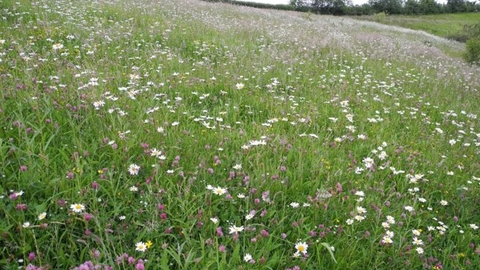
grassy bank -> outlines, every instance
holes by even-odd
[[[479,159],[480,135],[478,115],[480,81],[479,70],[444,52],[464,50],[464,45],[421,32],[344,18],[251,8],[192,0],[178,1],[19,1],[1,0],[0,11],[0,74],[2,86],[0,97],[0,269],[202,269],[473,269],[480,263],[479,210]]]

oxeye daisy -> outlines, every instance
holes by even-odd
[[[363,214],[367,213],[367,210],[365,208],[358,206],[357,206],[356,210],[357,208],[357,213],[359,214]]]
[[[254,215],[250,213],[251,214],[247,214],[245,218],[247,220],[249,220],[253,218],[254,216]]]
[[[233,169],[237,170],[241,170],[242,169],[242,165],[241,164],[237,164],[233,166]]]
[[[297,244],[296,242],[295,249],[296,249],[298,253],[307,254],[308,244],[305,243],[307,242],[298,242]]]
[[[393,242],[393,241],[390,237],[386,236],[384,236],[382,240],[382,243],[387,244],[392,244]]]
[[[237,83],[235,86],[236,89],[239,90],[243,89],[245,85],[242,83]]]
[[[412,233],[416,236],[419,236],[421,234],[421,230],[414,229],[413,231],[412,229]]]
[[[226,193],[227,193],[227,189],[226,188],[216,187],[217,188],[213,188],[212,190],[214,194],[218,195],[222,195]]]
[[[365,218],[366,217],[359,215],[357,215],[353,218],[358,221],[363,221]]]
[[[64,45],[60,43],[55,43],[57,44],[53,44],[52,49],[55,51],[62,49],[64,46]]]
[[[131,164],[128,169],[128,171],[130,174],[131,175],[138,175],[139,169],[140,171],[140,166],[139,166],[135,164]]]
[[[46,218],[47,214],[48,213],[44,212],[38,215],[38,220],[42,220]]]
[[[390,224],[395,224],[395,220],[394,217],[390,216],[385,217],[387,218],[387,222]]]
[[[150,155],[156,157],[158,157],[162,155],[162,152],[159,150],[155,148],[154,148],[150,150]]]
[[[357,196],[364,197],[365,195],[366,194],[362,191],[356,191],[355,194]]]
[[[412,243],[415,245],[423,245],[423,241],[422,240],[417,238],[418,237],[414,237]]]
[[[85,210],[85,206],[82,204],[74,203],[76,204],[71,204],[70,208],[73,212],[78,213],[80,213]]]
[[[251,254],[247,253],[244,255],[244,261],[246,262],[250,262],[253,258]]]
[[[139,242],[135,244],[136,248],[135,250],[137,251],[144,252],[147,250],[147,245],[143,242]]]
[[[98,101],[93,102],[93,106],[94,106],[96,110],[98,110],[105,105],[105,102],[102,100]]]
[[[238,233],[243,231],[244,229],[244,227],[242,226],[238,227],[234,225],[233,225],[229,227],[229,233],[232,234],[238,234]]]
[[[300,204],[296,202],[292,202],[291,204],[290,202],[290,206],[293,208],[298,208]]]

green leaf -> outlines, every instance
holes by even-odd
[[[43,204],[37,205],[36,204],[35,209],[38,214],[42,213],[46,211],[47,207],[46,203],[41,203]]]
[[[167,252],[166,248],[163,252],[163,253],[161,257],[160,266],[161,264],[161,269],[169,269],[168,261],[169,263],[168,256],[169,258],[168,254],[168,250]]]
[[[322,242],[321,245],[325,247],[328,251],[329,252],[331,257],[336,264],[337,262],[333,253],[332,247],[327,243],[326,242]]]

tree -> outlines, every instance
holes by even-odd
[[[345,12],[346,5],[344,0],[313,0],[312,7],[314,11],[323,14],[343,15]]]
[[[290,4],[295,6],[296,7],[311,7],[311,6],[313,2],[313,0],[291,0],[290,3]]]
[[[389,14],[401,14],[403,10],[403,0],[369,0],[369,3],[377,13],[381,12],[385,12]]]
[[[422,14],[439,14],[442,8],[443,7],[434,0],[420,0],[419,5],[420,3],[420,9]]]
[[[420,3],[416,0],[407,0],[405,4],[404,11],[405,14],[412,15],[420,14],[421,10],[420,9]]]
[[[465,3],[466,12],[473,12],[478,11],[476,4],[476,2],[474,1],[471,2],[467,1]]]
[[[462,12],[466,12],[467,9],[466,2],[465,0],[448,0],[447,3],[447,7],[449,12],[453,13]]]

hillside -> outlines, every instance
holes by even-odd
[[[479,209],[480,197],[480,135],[478,114],[480,101],[480,67],[469,66],[455,56],[464,50],[464,45],[420,31],[339,17],[262,9],[192,0],[158,0],[54,1],[0,0],[0,206],[0,269],[461,269],[475,269],[480,263]]]

